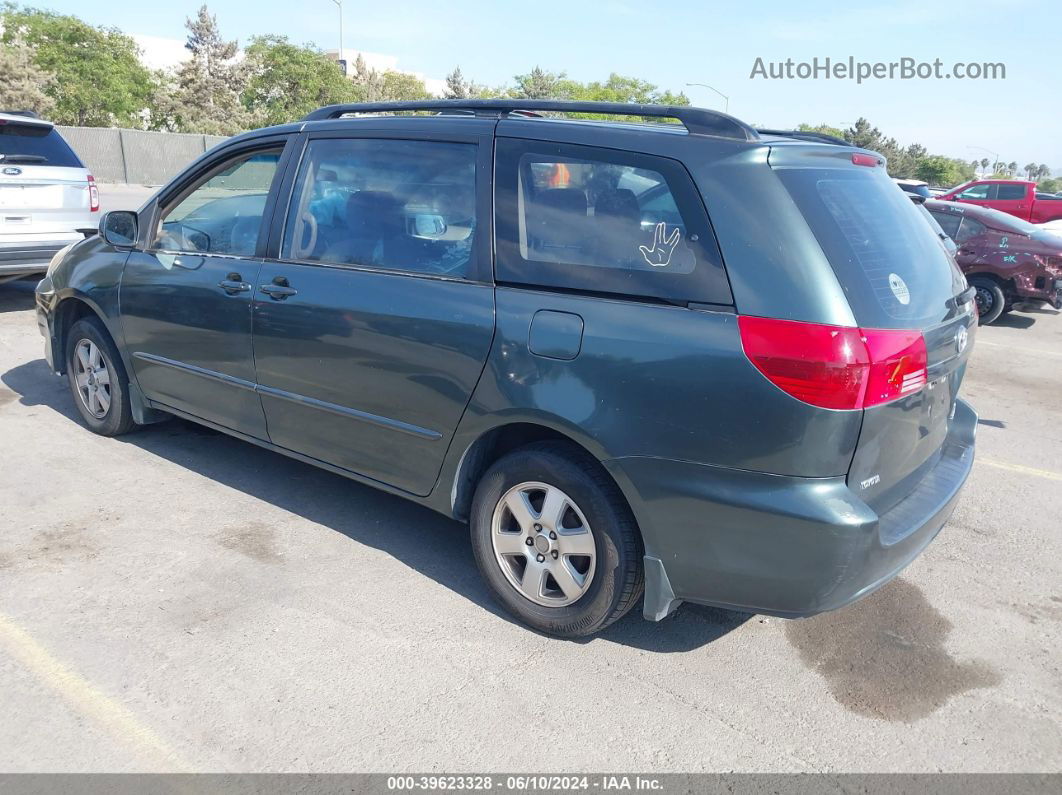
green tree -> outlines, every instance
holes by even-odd
[[[33,60],[34,52],[20,39],[15,38],[10,44],[0,44],[0,74],[4,78],[0,83],[0,108],[19,110],[31,110],[42,116],[48,115],[56,102],[45,92],[54,85],[54,76],[38,67]]]
[[[564,72],[554,73],[545,71],[536,65],[528,74],[514,76],[515,85],[510,89],[510,95],[515,98],[530,99],[571,99],[573,91],[576,87],[573,81],[568,80]]]
[[[383,96],[383,78],[378,71],[368,66],[360,52],[355,61],[353,73],[351,79],[361,100],[372,102],[381,100]]]
[[[444,97],[450,99],[466,99],[476,95],[476,88],[472,82],[465,79],[459,65],[446,76],[446,87]]]
[[[954,184],[960,180],[961,176],[954,161],[946,157],[934,155],[921,158],[914,170],[914,177],[935,186],[948,186]]]
[[[42,91],[55,102],[49,113],[51,119],[62,124],[90,126],[141,126],[153,93],[152,73],[139,62],[139,51],[134,41],[115,28],[92,27],[76,17],[8,4],[0,15],[1,39],[6,46],[20,40],[33,51],[33,64],[45,74],[55,76],[41,85]],[[0,71],[6,83],[8,74]]]
[[[1034,179],[1044,179],[1051,176],[1051,169],[1045,164],[1039,164],[1036,168]]]
[[[973,163],[969,163],[960,157],[953,160],[958,177],[954,185],[975,179],[976,175],[977,165],[979,165],[976,161]]]
[[[1012,176],[1018,174],[1018,163],[1015,161],[1011,161],[1007,166],[1007,170]]]
[[[352,102],[359,97],[353,82],[344,76],[338,64],[313,47],[293,44],[284,36],[273,36],[254,37],[246,50],[247,84],[242,97],[244,106],[263,124],[279,124],[295,120],[324,105]]]
[[[584,84],[566,80],[560,85],[567,98],[579,100],[624,103],[687,106],[691,103],[683,93],[675,94],[669,91],[661,91],[654,84],[632,77],[611,73],[606,81],[594,81]],[[621,120],[632,120],[661,121],[660,117],[614,116],[588,113],[571,115],[581,118],[611,118]]]
[[[238,45],[235,40],[227,41],[221,36],[215,16],[209,13],[207,6],[203,4],[195,17],[186,19],[187,36],[186,47],[193,56],[177,70],[177,87],[174,106],[174,117],[177,130],[222,135],[230,135],[254,127],[255,119],[244,107],[241,97],[248,83],[248,71],[245,64],[237,62]]]
[[[427,90],[422,80],[414,75],[408,73],[391,70],[386,70],[381,77],[381,99],[387,101],[430,99],[434,96]]]
[[[824,123],[816,125],[802,123],[797,126],[798,131],[815,133],[832,136],[841,139],[845,139],[845,131],[841,129]]]
[[[986,158],[982,158],[980,162],[982,174],[982,178],[987,173],[988,167],[990,165],[990,161]]]

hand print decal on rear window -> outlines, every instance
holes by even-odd
[[[661,221],[655,227],[653,243],[650,248],[644,245],[638,246],[647,263],[654,267],[666,267],[670,262],[673,253],[681,238],[681,230],[676,227],[667,235],[666,222]]]

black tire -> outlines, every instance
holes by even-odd
[[[124,434],[136,427],[131,411],[128,378],[118,350],[102,322],[93,316],[79,319],[71,328],[66,338],[66,367],[68,380],[75,405],[85,425],[95,433],[105,436],[116,436]],[[94,414],[87,403],[89,399],[84,396],[77,382],[79,371],[77,358],[79,346],[83,343],[90,343],[98,348],[108,370],[109,382],[105,388],[109,403],[101,417]]]
[[[1006,298],[1000,285],[992,279],[983,277],[976,277],[970,280],[970,285],[976,288],[976,303],[980,325],[989,325],[998,319],[1003,312],[1006,305]]]
[[[576,637],[594,634],[625,615],[641,597],[644,586],[641,537],[634,518],[620,491],[598,462],[573,445],[560,442],[542,442],[526,446],[506,455],[493,464],[478,482],[472,505],[470,525],[473,550],[480,572],[503,607],[521,622],[540,632],[559,637]],[[574,502],[585,517],[591,533],[596,556],[593,573],[584,593],[575,601],[565,606],[543,606],[530,600],[510,582],[496,557],[492,540],[492,523],[496,507],[511,488],[530,481],[544,483],[559,489]]]

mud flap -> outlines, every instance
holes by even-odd
[[[682,600],[676,598],[663,565],[659,559],[645,555],[643,562],[645,577],[645,586],[643,608],[643,617],[647,620],[656,622],[662,620],[671,614],[682,604]]]

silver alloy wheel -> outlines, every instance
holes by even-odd
[[[524,597],[539,605],[551,607],[560,607],[572,604],[585,594],[592,581],[596,564],[596,547],[593,533],[583,513],[572,499],[558,488],[541,482],[523,482],[509,489],[498,502],[492,517],[491,538],[496,560],[509,583]]]
[[[111,404],[111,371],[107,361],[98,345],[87,339],[81,339],[75,349],[74,364],[75,370],[74,377],[80,399],[90,414],[97,419],[102,419],[106,416]]]

